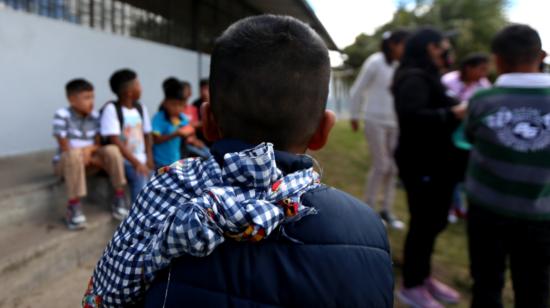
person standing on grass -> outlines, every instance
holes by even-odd
[[[472,307],[502,307],[502,291],[505,281],[506,264],[509,259],[515,299],[515,307],[537,308],[550,306],[549,292],[550,288],[550,74],[539,72],[539,66],[547,54],[542,50],[540,37],[534,29],[525,25],[512,25],[500,31],[492,41],[492,50],[499,75],[494,88],[480,92],[471,99],[465,126],[466,136],[472,145],[466,184],[469,206],[468,234],[473,290]]]
[[[406,190],[410,216],[410,226],[405,242],[403,268],[403,286],[397,295],[403,302],[416,307],[443,307],[437,300],[448,303],[457,303],[460,298],[459,293],[431,276],[431,257],[437,235],[446,228],[448,212],[452,201],[453,192],[461,173],[457,150],[453,145],[452,136],[465,114],[466,106],[447,95],[447,91],[441,82],[441,72],[445,66],[444,55],[450,47],[447,39],[438,31],[432,28],[421,28],[408,39],[400,66],[396,71],[392,88],[400,130],[400,134],[395,155],[400,177]]]
[[[477,91],[491,87],[491,83],[487,78],[489,67],[489,56],[483,53],[473,53],[466,56],[460,63],[459,69],[443,75],[442,82],[450,92],[450,95],[460,101],[468,101]],[[449,222],[454,223],[460,218],[466,218],[467,210],[463,200],[463,177],[454,192],[452,205],[448,218]],[[458,144],[464,159],[464,165],[466,165],[469,154],[468,145]],[[463,136],[463,129],[459,128],[454,137]]]
[[[394,72],[403,53],[405,42],[410,33],[404,30],[395,30],[397,31],[384,33],[380,51],[370,56],[364,63],[359,74],[352,87],[350,93],[352,118],[350,123],[354,132],[359,130],[359,118],[364,101],[366,101],[365,124],[365,134],[369,147],[372,162],[365,189],[365,201],[371,206],[375,207],[381,189],[383,192],[383,201],[380,215],[389,227],[396,229],[404,229],[404,223],[395,217],[392,212],[392,207],[395,197],[395,189],[397,170],[393,157],[398,135],[397,121],[394,109],[393,99],[390,88]]]
[[[487,78],[489,67],[489,56],[483,53],[472,53],[465,57],[460,63],[459,69],[443,75],[442,80],[443,83],[451,93],[452,96],[461,101],[468,101],[478,90],[491,87],[491,83]]]

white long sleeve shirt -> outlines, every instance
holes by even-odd
[[[366,107],[364,111],[365,120],[371,121],[375,121],[381,124],[393,127],[397,127],[397,121],[394,107],[393,96],[390,89],[394,73],[398,63],[394,62],[388,65],[382,52],[377,52],[369,57],[364,63],[356,80],[350,90],[351,114],[353,119],[358,119],[363,112],[363,107],[366,102]]]

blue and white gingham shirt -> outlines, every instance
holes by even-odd
[[[171,260],[185,254],[201,257],[207,256],[228,237],[237,240],[257,241],[267,236],[281,224],[299,219],[304,216],[314,214],[315,210],[300,203],[300,196],[319,185],[319,176],[311,167],[285,175],[277,168],[273,146],[265,143],[244,151],[224,154],[221,166],[213,156],[207,160],[195,159],[186,159],[160,170],[140,194],[128,217],[119,227],[96,267],[88,290],[83,303],[86,307],[115,307],[138,300],[158,271],[168,266]],[[89,304],[93,302],[102,303],[98,305]]]

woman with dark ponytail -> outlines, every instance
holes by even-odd
[[[406,190],[410,216],[410,227],[405,241],[403,268],[403,287],[397,295],[404,302],[415,307],[443,307],[438,301],[449,303],[457,303],[460,298],[459,293],[431,276],[431,257],[437,235],[447,226],[447,217],[452,200],[453,192],[463,170],[458,169],[460,156],[452,141],[452,135],[465,115],[466,107],[447,95],[446,90],[441,81],[441,74],[445,66],[445,55],[450,46],[448,40],[437,30],[430,28],[421,28],[408,39],[400,66],[396,71],[392,88],[400,131],[398,144],[395,155],[400,177]]]
[[[351,124],[354,131],[359,129],[359,119],[364,101],[366,101],[365,124],[365,134],[369,147],[370,155],[372,162],[365,190],[365,202],[374,208],[382,189],[383,196],[382,209],[380,213],[381,218],[385,221],[388,227],[396,229],[404,229],[404,223],[395,217],[392,212],[392,206],[394,201],[397,170],[393,157],[393,153],[397,142],[398,131],[397,124],[390,87],[395,69],[403,53],[404,45],[409,33],[403,29],[384,33],[380,51],[372,55],[365,61],[357,78],[351,89],[351,105],[352,117]]]

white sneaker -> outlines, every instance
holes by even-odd
[[[77,230],[82,229],[86,227],[86,218],[83,213],[82,210],[80,203],[79,204],[71,205],[67,207],[65,217],[65,222],[69,230]]]
[[[112,205],[112,215],[115,219],[119,220],[123,220],[129,215],[129,211],[127,208],[127,206],[125,198],[120,198],[116,197]]]
[[[453,212],[449,213],[448,218],[448,222],[452,224],[454,224],[458,221],[458,217],[454,214],[454,210]]]
[[[398,219],[390,212],[384,210],[380,212],[380,216],[384,222],[387,226],[393,229],[399,230],[403,230],[405,227],[405,223]]]

